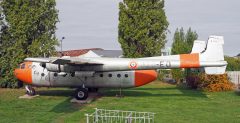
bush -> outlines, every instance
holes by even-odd
[[[187,86],[193,89],[197,89],[198,87],[199,77],[196,75],[192,74],[186,77]]]
[[[185,71],[181,69],[172,69],[171,72],[173,79],[175,79],[178,85],[179,83],[180,85],[180,81],[181,83],[185,78]]]
[[[225,56],[225,60],[226,60],[228,64],[226,70],[229,71],[240,71],[240,59],[238,58],[239,59],[236,58]]]
[[[164,81],[164,78],[169,78],[171,73],[171,71],[169,70],[159,70],[158,73],[158,80],[163,81]]]
[[[186,79],[187,81],[187,85],[192,88],[195,89],[197,88],[206,91],[213,92],[226,91],[230,91],[234,89],[234,84],[229,81],[227,74],[217,75],[208,75],[203,73],[199,73],[201,74],[191,75]]]

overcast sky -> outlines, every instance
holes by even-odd
[[[118,34],[118,2],[121,0],[57,0],[57,8],[59,11],[59,16],[60,22],[57,26],[57,36],[60,40],[62,36],[66,37],[63,42],[63,49],[66,50],[72,49],[93,48],[116,49],[121,49],[119,44],[117,40]],[[165,8],[167,17],[170,24],[169,29],[171,33],[168,36],[168,41],[167,46],[171,46],[173,34],[177,28],[183,27],[187,30],[188,27],[190,27],[194,30],[196,30],[199,35],[199,40],[207,40],[209,35],[220,35],[224,36],[225,40],[224,50],[226,55],[234,56],[240,53],[240,0],[165,0]]]

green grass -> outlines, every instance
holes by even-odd
[[[83,105],[79,104],[70,103],[71,97],[74,90],[70,89],[54,88],[53,89],[41,88],[36,89],[41,96],[31,99],[19,99],[18,96],[24,95],[25,91],[24,89],[0,89],[0,122],[6,123],[13,122],[31,123],[34,122],[54,122],[58,123],[65,122],[76,122],[85,123],[85,113],[92,113],[95,107],[96,108],[124,110],[143,111],[152,112],[156,113],[155,118],[156,123],[227,123],[240,123],[240,97],[233,92],[204,93],[200,91],[178,88],[174,85],[165,84],[158,82],[153,83],[139,88],[127,89],[123,91],[125,98],[118,98],[114,96],[118,93],[118,90],[101,90],[102,97],[97,99],[92,103]]]

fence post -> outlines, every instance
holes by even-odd
[[[89,115],[87,114],[84,115],[88,118],[86,120],[88,121],[85,123],[89,123]]]
[[[238,74],[238,89],[240,89],[240,74]]]
[[[99,109],[95,108],[95,121],[98,122],[98,110]]]

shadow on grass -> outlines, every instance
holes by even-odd
[[[41,96],[46,96],[65,97],[65,100],[57,104],[50,110],[51,112],[60,113],[72,113],[78,111],[79,111],[87,105],[88,104],[72,103],[71,100],[74,99],[75,90],[73,89],[66,90],[59,88],[61,89],[49,90],[38,90],[37,93]],[[101,97],[99,96],[95,98],[90,102],[92,103],[99,99]],[[57,100],[60,98],[56,99]],[[62,97],[61,99],[63,99]]]
[[[64,90],[60,89],[56,90],[39,90],[35,92],[41,96],[59,96],[66,97],[73,96],[75,91],[76,90]]]
[[[128,89],[124,89],[123,88],[122,93],[124,96],[133,97],[159,97],[157,96],[166,97],[177,97],[182,96],[191,97],[204,98],[208,98],[203,92],[196,90],[187,89],[181,88],[168,87],[166,88],[140,88]],[[109,90],[103,91],[103,95],[106,96],[113,97],[111,96],[116,96],[116,94],[119,94],[119,90],[115,89],[116,90]]]
[[[185,97],[190,97],[203,98],[207,98],[207,97],[203,92],[196,90],[187,89],[175,87],[166,87],[164,88],[142,88],[124,89],[122,90],[122,94],[127,97]],[[66,99],[55,106],[51,109],[51,112],[60,113],[70,113],[74,112],[79,111],[87,105],[88,104],[85,104],[71,103],[70,100],[73,99],[74,90],[70,89],[68,90],[64,90],[58,89],[56,90],[38,90],[37,93],[38,93],[42,96],[56,96],[67,97]],[[114,90],[110,89],[104,89],[100,91],[100,93],[102,96],[111,97],[115,97],[117,93],[118,94],[119,94],[119,90],[117,89]],[[93,99],[93,101],[91,103],[98,100],[100,97]]]
[[[155,87],[157,88],[133,88],[130,90],[136,90],[137,91],[141,90],[146,91],[153,91],[166,90],[176,90],[176,87],[171,87],[159,88]]]
[[[68,98],[62,102],[56,105],[56,106],[51,109],[51,112],[60,113],[72,113],[80,110],[85,106],[83,105],[78,105],[70,102],[70,100],[73,98],[71,97]]]
[[[236,89],[238,90],[235,90],[235,94],[239,96],[240,96],[240,89]]]

